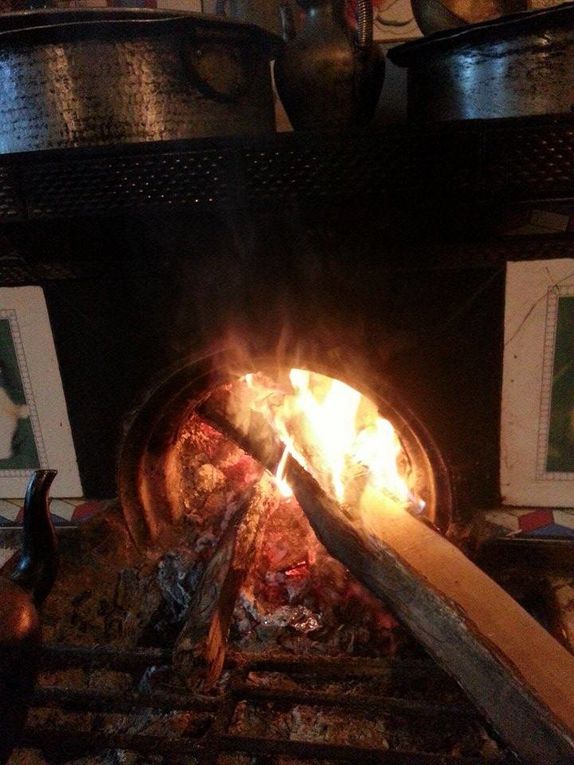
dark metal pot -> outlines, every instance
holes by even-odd
[[[251,25],[199,15],[147,10],[100,9],[17,13],[0,17],[0,154],[44,149],[245,134],[257,134],[274,130],[274,112],[269,60],[281,40]]]
[[[436,34],[392,49],[388,55],[394,63],[408,68],[408,115],[414,119],[427,121],[510,117],[571,112],[574,104],[574,2],[548,9],[517,14],[493,21]]]

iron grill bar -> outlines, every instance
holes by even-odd
[[[403,751],[387,751],[358,746],[290,740],[283,740],[243,736],[226,735],[222,736],[219,744],[223,751],[278,756],[282,755],[293,756],[303,759],[320,759],[354,763],[375,762],[384,765],[487,765],[483,758],[465,758],[444,754],[439,754]],[[510,761],[498,762],[498,765],[510,765]]]
[[[369,677],[392,674],[396,676],[417,674],[446,676],[444,672],[431,660],[382,658],[374,659],[359,657],[348,657],[343,661],[338,657],[325,656],[297,657],[290,655],[265,656],[251,655],[246,657],[249,671],[262,672],[282,672],[296,674],[310,674],[314,676],[345,677]]]
[[[58,687],[44,687],[36,690],[31,701],[31,707],[58,707],[63,709],[115,713],[128,713],[143,708],[167,711],[197,711],[210,712],[217,711],[222,703],[217,698],[188,693],[168,693],[160,691],[151,693],[114,693],[96,690],[74,690]]]
[[[438,704],[384,696],[364,695],[342,695],[338,693],[321,692],[304,690],[286,691],[274,688],[245,685],[241,685],[233,692],[237,700],[256,701],[260,703],[271,702],[315,706],[334,707],[361,710],[375,710],[382,713],[390,713],[395,712],[406,715],[429,716],[446,716],[467,719],[478,719],[477,713],[471,706]]]
[[[58,644],[47,644],[42,648],[41,661],[42,670],[69,669],[79,667],[93,669],[103,669],[131,672],[136,672],[152,666],[171,664],[172,654],[171,650],[151,649],[143,649],[123,650],[105,646],[81,646]]]
[[[278,756],[292,756],[304,760],[327,760],[341,762],[376,762],[385,765],[487,765],[482,758],[411,751],[388,751],[361,746],[241,735],[230,732],[238,703],[318,706],[429,718],[444,715],[457,718],[479,719],[479,714],[464,704],[433,704],[423,701],[363,694],[357,696],[328,691],[298,689],[294,691],[273,687],[261,687],[249,681],[250,673],[276,673],[316,679],[367,678],[386,676],[409,679],[413,676],[446,675],[434,664],[426,660],[350,658],[343,661],[334,657],[294,657],[290,655],[229,654],[227,664],[231,672],[224,695],[216,696],[199,695],[187,690],[119,693],[92,689],[76,690],[59,687],[40,687],[33,696],[33,707],[57,707],[78,712],[130,713],[142,709],[165,711],[199,711],[212,720],[211,727],[202,737],[173,738],[140,734],[84,732],[71,728],[27,727],[20,746],[41,749],[47,752],[58,750],[73,755],[111,749],[122,749],[143,754],[194,756],[202,765],[216,765],[221,754],[235,752],[271,759]],[[73,668],[118,670],[134,674],[143,672],[151,666],[170,665],[172,652],[155,649],[121,650],[105,646],[88,647],[51,644],[43,649],[42,670]],[[499,765],[516,765],[516,760],[507,755]]]
[[[20,741],[19,748],[32,748],[50,752],[58,749],[59,753],[78,755],[82,753],[99,751],[110,749],[128,750],[142,754],[179,755],[200,755],[206,745],[204,741],[200,742],[185,738],[174,738],[137,734],[124,734],[89,732],[83,732],[72,729],[40,727],[26,727]]]
[[[303,690],[287,691],[271,687],[263,688],[241,683],[231,693],[236,703],[242,700],[261,703],[293,704],[363,710],[375,710],[382,713],[398,713],[411,716],[446,716],[465,719],[474,719],[479,717],[472,707],[431,703],[384,696],[368,695],[343,695],[334,693]],[[75,690],[52,686],[36,689],[31,702],[32,707],[50,706],[71,710],[80,708],[86,711],[106,711],[112,713],[127,713],[139,709],[143,709],[214,712],[220,708],[222,700],[209,696],[187,693],[168,693],[161,691],[150,693],[114,693],[97,690]]]
[[[238,654],[230,652],[226,662],[227,669],[239,666],[250,672],[278,672],[333,677],[369,677],[392,674],[397,677],[415,674],[433,675],[437,674],[445,676],[443,671],[431,660],[382,658],[347,657],[343,663],[339,657],[324,656],[296,657],[289,654],[279,654],[272,656],[265,654]],[[53,643],[45,645],[42,651],[42,669],[47,670],[80,667],[93,669],[100,668],[129,672],[142,670],[154,665],[169,665],[172,661],[172,654],[171,650],[151,649],[140,649],[124,650],[106,646],[73,646]]]
[[[488,765],[487,761],[481,758],[458,757],[449,755],[403,751],[384,751],[363,747],[303,741],[273,739],[225,734],[199,742],[188,739],[173,739],[156,736],[79,732],[73,729],[27,728],[20,743],[20,747],[41,749],[46,751],[57,750],[62,754],[69,752],[74,754],[111,749],[127,750],[143,754],[176,755],[192,755],[202,758],[202,762],[206,762],[205,756],[213,755],[216,761],[220,752],[233,752],[273,756],[294,756],[301,759],[325,760],[354,763],[376,762],[382,765]],[[497,765],[512,765],[509,759],[498,761]]]

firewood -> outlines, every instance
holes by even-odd
[[[256,485],[234,517],[222,537],[204,572],[196,594],[186,616],[186,622],[176,642],[174,650],[174,662],[180,671],[189,677],[196,675],[198,669],[204,671],[203,685],[206,689],[212,687],[221,675],[225,659],[227,638],[235,604],[242,583],[247,575],[255,553],[257,539],[264,521],[277,498],[271,478],[265,474]]]
[[[285,476],[318,537],[330,553],[344,564],[356,578],[391,606],[397,616],[445,670],[453,676],[508,745],[529,765],[572,765],[574,761],[574,657],[549,634],[500,587],[447,540],[402,508],[374,497],[367,511],[342,506],[326,495],[310,474],[292,458],[287,461]],[[262,419],[252,423],[248,435],[240,433],[227,421],[225,411],[208,402],[202,407],[202,414],[272,471],[281,456],[282,446]]]

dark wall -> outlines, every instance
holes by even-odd
[[[364,362],[397,387],[447,452],[452,469],[474,503],[487,504],[498,499],[498,438],[504,269],[499,266],[471,267],[463,258],[446,268],[425,256],[425,245],[376,225],[377,208],[363,216],[348,208],[325,213],[293,207],[289,209],[257,212],[225,211],[210,215],[170,214],[141,218],[55,222],[15,227],[8,232],[13,245],[31,261],[76,262],[79,279],[44,282],[85,494],[95,497],[115,494],[115,464],[124,422],[145,391],[168,364],[206,348],[231,330],[260,351],[270,351],[280,343],[291,349],[302,345],[318,356],[333,354],[358,371]]]

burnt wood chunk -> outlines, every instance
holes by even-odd
[[[285,476],[318,537],[331,555],[343,563],[355,577],[390,605],[397,616],[445,670],[452,675],[509,746],[528,765],[572,765],[574,761],[574,657],[534,620],[516,601],[445,538],[400,507],[387,505],[375,498],[360,510],[342,506],[326,495],[313,478],[291,457],[287,462]],[[211,408],[208,403],[203,405],[203,414],[270,469],[275,469],[282,450],[270,429],[260,421],[255,436],[239,433],[216,407]]]
[[[241,585],[246,577],[254,557],[258,535],[272,506],[277,500],[271,477],[265,474],[250,493],[249,497],[237,511],[220,541],[204,572],[197,592],[186,616],[186,622],[177,640],[174,651],[174,662],[183,674],[196,676],[198,670],[204,670],[203,684],[208,689],[220,678],[225,659],[227,638],[235,604]]]

